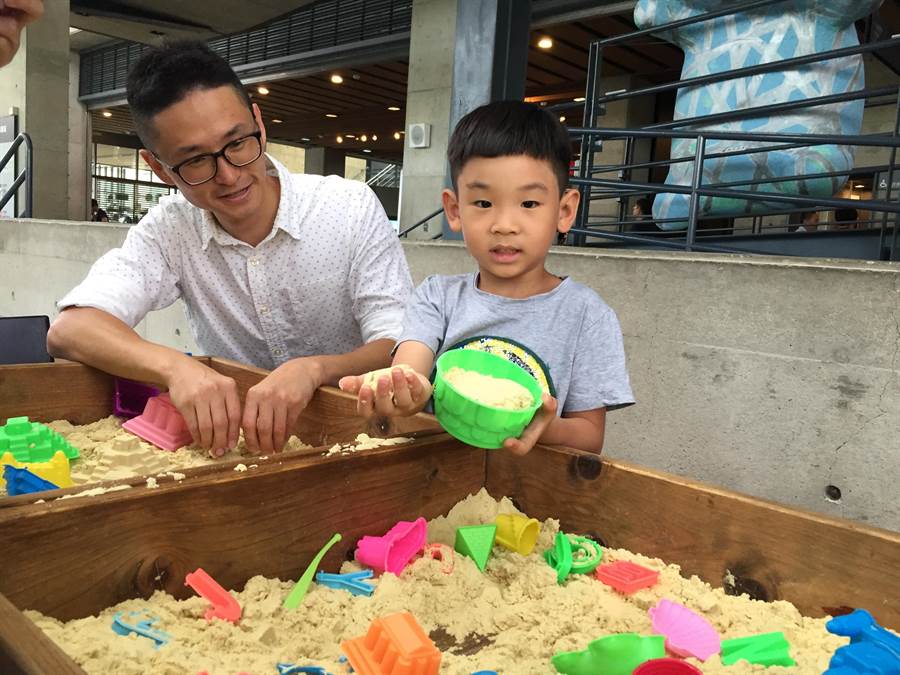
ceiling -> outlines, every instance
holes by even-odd
[[[154,43],[166,38],[208,39],[247,30],[268,22],[294,11],[314,0],[202,0],[70,0],[70,25],[81,30],[121,39],[147,43]]]
[[[354,153],[370,150],[373,156],[395,161],[402,159],[403,143],[393,136],[404,128],[408,61],[389,61],[381,63],[293,78],[255,84],[247,88],[262,110],[269,135],[273,140],[338,148]],[[616,15],[577,20],[564,24],[540,28],[531,31],[525,96],[530,100],[551,104],[568,101],[584,95],[589,46],[591,41],[635,30],[629,16]],[[648,82],[668,81],[678,77],[683,57],[680,50],[656,38],[649,37],[621,46],[614,46],[604,50],[603,76],[635,75]],[[131,131],[131,121],[125,105],[104,109],[112,115],[107,118],[100,109],[92,112],[94,129],[98,132],[127,133]],[[551,49],[541,49],[536,45],[543,36],[554,40]],[[330,79],[335,72],[344,78],[341,84],[333,84]],[[268,95],[258,93],[258,86],[268,87]],[[570,123],[581,123],[570,114]],[[399,107],[399,111],[388,111],[389,106]],[[366,143],[361,140],[363,133],[368,137]]]

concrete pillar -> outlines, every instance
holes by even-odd
[[[4,115],[9,107],[18,109],[20,130],[29,133],[34,142],[34,217],[63,219],[68,216],[69,94],[69,0],[55,0],[44,3],[44,16],[24,30],[19,51],[13,61],[0,71],[0,99]]]
[[[80,55],[72,50],[70,54],[69,73],[68,128],[68,219],[77,221],[89,220],[91,216],[90,203],[92,190],[91,177],[91,166],[93,149],[91,133],[91,117],[86,107],[78,101],[80,65]]]
[[[530,4],[530,0],[482,0],[477,3],[466,0],[413,0],[406,114],[407,133],[405,139],[400,218],[400,230],[406,229],[440,207],[440,192],[450,184],[446,164],[446,149],[449,136],[457,121],[469,111],[492,100],[523,97],[524,88]],[[449,231],[443,218],[439,216],[412,233],[409,237],[430,239],[443,230],[444,238],[458,238]],[[425,123],[431,126],[430,146],[426,148],[410,148],[410,124]]]
[[[313,174],[326,176],[332,174],[344,177],[345,173],[345,152],[336,149],[316,146],[307,148],[305,154],[305,159],[304,172],[308,174]]]

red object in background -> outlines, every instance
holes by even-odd
[[[684,661],[674,658],[660,658],[648,661],[640,665],[634,670],[632,675],[702,675],[702,671],[696,667]]]
[[[658,572],[627,561],[618,561],[613,563],[601,565],[595,571],[596,578],[621,593],[631,594],[641,589],[650,587],[656,584],[659,576]]]

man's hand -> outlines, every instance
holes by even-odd
[[[243,418],[241,424],[248,449],[253,453],[281,452],[300,414],[309,402],[322,380],[321,368],[313,358],[297,358],[284,363],[273,371],[263,380],[249,390],[245,401]]]
[[[44,5],[42,0],[0,0],[0,67],[7,65],[14,57],[19,47],[21,32],[25,26],[39,19],[44,14]]]
[[[241,408],[236,384],[234,380],[219,373],[186,355],[177,361],[168,380],[169,393],[172,401],[184,418],[195,444],[210,451],[211,455],[218,456],[237,445],[241,418]]]
[[[525,455],[538,443],[541,437],[548,428],[557,418],[556,414],[558,403],[556,399],[545,393],[542,398],[543,404],[519,438],[509,438],[504,441],[503,447],[516,455]]]
[[[432,394],[432,386],[429,380],[411,368],[399,365],[391,368],[360,376],[350,376],[340,379],[339,386],[343,391],[357,395],[357,413],[368,419],[374,415],[387,417],[402,416],[410,416],[419,412],[424,408]]]

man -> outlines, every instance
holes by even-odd
[[[292,175],[281,164],[265,155],[266,132],[258,107],[249,100],[239,80],[226,62],[201,43],[179,43],[149,50],[129,72],[127,95],[135,127],[145,147],[140,153],[158,177],[181,193],[161,200],[128,234],[122,248],[110,251],[96,262],[86,280],[58,303],[62,311],[51,328],[47,344],[53,355],[81,361],[116,375],[166,386],[198,444],[218,454],[236,445],[240,427],[251,451],[280,451],[297,418],[319,385],[336,383],[344,375],[361,373],[387,366],[411,283],[403,252],[378,200],[366,185],[336,177]],[[235,382],[175,350],[146,341],[132,329],[149,311],[163,308],[182,297],[195,339],[204,352],[275,370],[248,392],[242,412]]]
[[[43,15],[44,7],[42,0],[0,0],[0,67],[7,65],[14,57],[19,48],[21,33],[25,26],[37,20]]]
[[[103,209],[100,208],[98,203],[96,199],[92,197],[91,202],[91,221],[96,222],[109,222],[109,218],[107,212]]]

